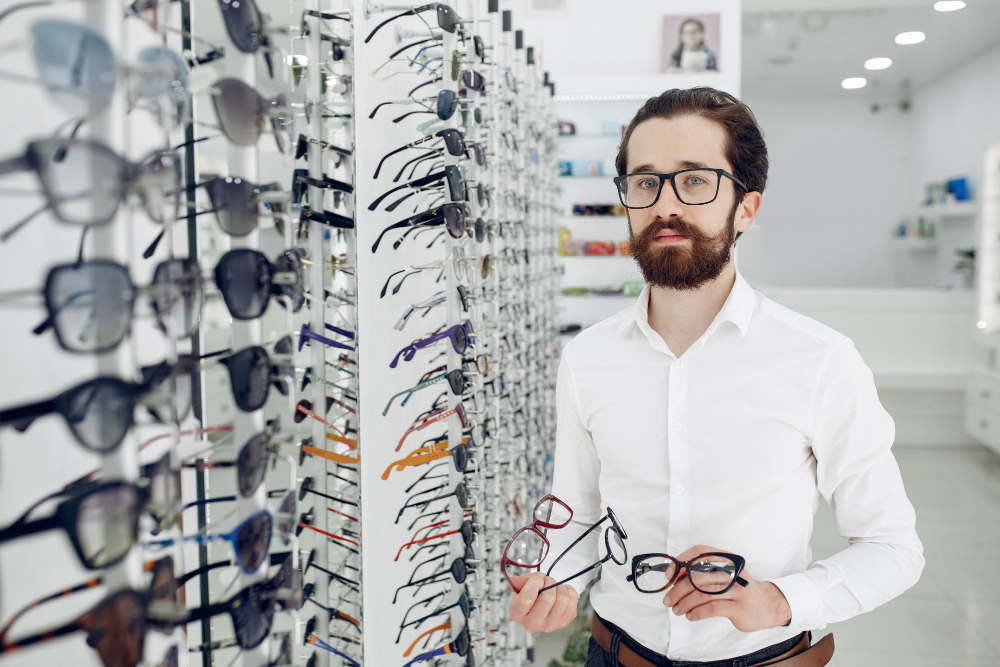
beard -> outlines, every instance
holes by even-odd
[[[734,208],[725,229],[715,236],[709,236],[697,227],[678,218],[664,220],[657,218],[635,236],[629,221],[629,241],[631,254],[635,259],[647,283],[651,286],[683,290],[695,289],[718,277],[730,261],[736,237]],[[665,246],[654,243],[655,236],[665,229],[671,229],[691,240],[691,247]]]

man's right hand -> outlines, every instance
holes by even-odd
[[[556,583],[555,579],[540,573],[532,573],[526,576],[514,575],[510,577],[513,583],[520,588],[520,592],[513,595],[509,607],[510,618],[522,625],[528,633],[551,632],[566,627],[576,618],[578,593],[571,585],[565,584],[539,594],[538,590]]]

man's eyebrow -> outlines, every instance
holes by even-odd
[[[689,160],[683,160],[679,162],[679,169],[689,169],[708,168],[707,164],[702,162]],[[643,173],[657,173],[655,165],[649,164],[644,164],[636,167],[631,170],[630,174]]]

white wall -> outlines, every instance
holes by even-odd
[[[770,162],[769,183],[756,227],[738,241],[740,269],[753,285],[779,287],[895,287],[891,266],[890,229],[897,224],[908,203],[911,116],[894,109],[872,113],[867,102],[849,95],[828,98],[746,99],[761,125],[767,142]]]

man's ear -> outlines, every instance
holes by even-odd
[[[762,204],[762,194],[758,192],[754,191],[745,194],[737,209],[734,222],[734,227],[737,232],[745,232],[751,227],[755,220]]]

